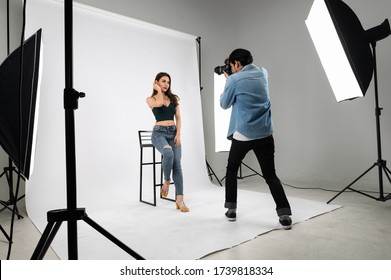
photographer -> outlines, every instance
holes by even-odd
[[[227,78],[224,91],[220,97],[220,106],[224,109],[232,108],[227,138],[232,141],[227,164],[225,186],[225,208],[229,208],[225,214],[229,221],[236,221],[237,195],[237,173],[243,159],[250,150],[253,150],[260,165],[263,176],[270,189],[273,198],[276,204],[276,209],[279,220],[284,229],[290,229],[292,224],[291,215],[291,209],[282,185],[275,172],[274,153],[273,125],[271,114],[271,105],[269,96],[268,79],[268,75],[266,69],[258,67],[252,63],[253,59],[251,54],[248,50],[242,49],[236,49],[230,55],[226,63],[224,74]]]

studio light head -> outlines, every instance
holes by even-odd
[[[338,102],[364,96],[372,79],[374,69],[371,45],[377,41],[386,38],[390,33],[389,25],[387,20],[377,27],[365,31],[356,15],[350,7],[340,0],[315,0],[306,21],[306,24],[323,66],[333,91]]]
[[[0,66],[0,144],[27,180],[32,173],[34,158],[36,131],[37,131],[39,96],[39,86],[42,54],[41,41],[41,36],[42,30],[40,29],[23,43],[23,47],[19,47],[8,56]]]
[[[366,31],[366,35],[367,35],[369,41],[372,44],[376,43],[376,42],[386,38],[387,37],[391,34],[389,22],[387,18],[383,23],[378,26],[372,28]]]

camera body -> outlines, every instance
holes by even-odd
[[[229,75],[233,74],[232,73],[231,68],[228,57],[226,60],[225,58],[224,64],[223,66],[219,66],[215,67],[214,72],[219,75],[223,74],[225,72]]]

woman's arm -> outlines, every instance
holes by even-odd
[[[155,107],[159,107],[163,106],[164,97],[160,87],[158,86],[156,81],[155,81],[153,86],[154,88],[157,92],[157,94],[153,96],[147,97],[146,101],[149,107],[152,109]]]
[[[176,107],[175,122],[176,120],[176,128],[177,130],[176,135],[174,139],[175,146],[178,147],[181,145],[181,117],[180,108],[178,104]]]

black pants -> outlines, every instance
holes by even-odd
[[[225,186],[226,190],[226,194],[225,207],[231,209],[237,207],[237,173],[242,161],[250,150],[253,150],[261,167],[262,174],[268,185],[276,205],[277,216],[286,215],[291,215],[291,209],[282,185],[276,174],[274,159],[274,153],[275,149],[273,136],[271,136],[261,139],[249,141],[240,141],[233,139],[230,150],[229,155],[226,173],[226,182]]]

